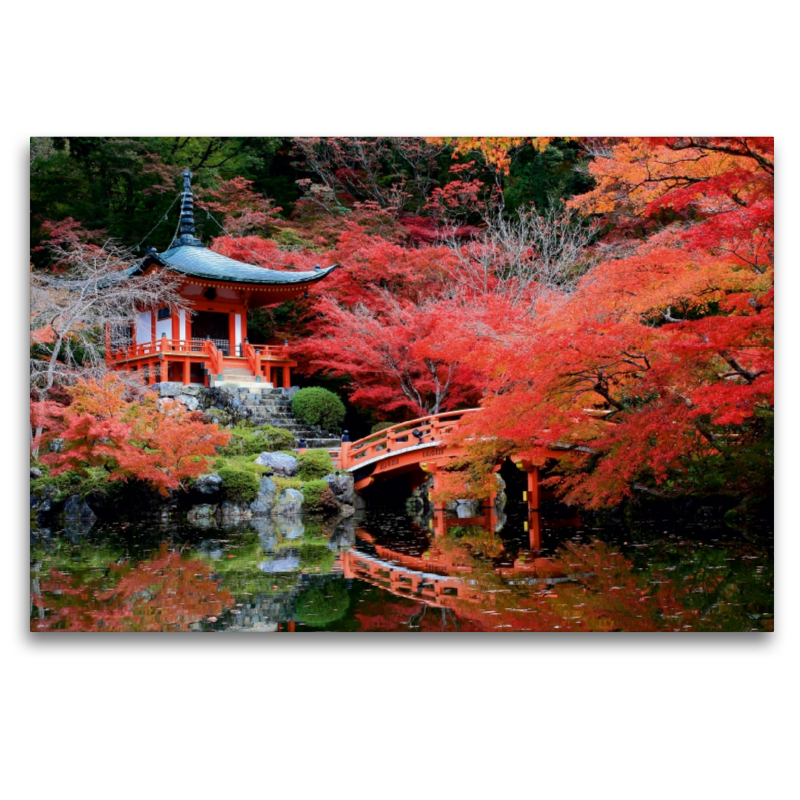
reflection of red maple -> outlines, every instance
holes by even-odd
[[[450,631],[456,630],[470,632],[478,631],[483,629],[470,620],[459,617],[455,624],[453,612],[446,610],[443,618],[443,608],[431,607],[424,609],[424,605],[417,601],[401,598],[391,599],[386,595],[380,595],[372,601],[368,600],[361,606],[355,616],[359,623],[359,631],[367,632],[374,631],[382,632],[403,631],[439,632],[443,630]]]
[[[33,603],[46,611],[44,619],[31,619],[31,630],[130,631],[173,631],[188,630],[189,624],[213,615],[220,615],[225,607],[234,604],[233,596],[210,577],[211,568],[202,561],[182,559],[179,553],[168,550],[164,543],[155,557],[134,567],[111,564],[111,575],[121,575],[114,588],[108,588],[108,579],[102,576],[89,583],[64,573],[52,571],[49,578],[42,581],[40,594],[31,595]]]

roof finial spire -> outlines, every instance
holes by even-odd
[[[200,240],[195,237],[195,228],[193,212],[193,196],[191,188],[191,178],[193,177],[191,172],[187,167],[182,174],[184,181],[181,206],[180,229],[180,233],[179,244],[201,246]]]

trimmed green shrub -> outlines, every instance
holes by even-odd
[[[257,430],[261,432],[265,446],[263,450],[268,452],[291,450],[296,447],[296,440],[294,435],[291,431],[266,424],[259,427]]]
[[[238,503],[243,502],[248,503],[253,501],[257,496],[260,482],[258,477],[252,472],[227,468],[217,470],[223,481],[222,489],[224,499],[230,502]]]
[[[292,414],[307,424],[319,426],[328,430],[339,431],[345,416],[346,410],[340,398],[332,392],[321,387],[308,387],[300,390],[293,396],[291,405]]]
[[[338,509],[339,505],[335,499],[332,491],[328,485],[324,480],[311,480],[304,484],[301,490],[304,498],[304,506],[307,511],[314,512],[322,512]]]
[[[298,469],[297,476],[304,480],[313,480],[322,478],[334,472],[333,462],[328,451],[319,449],[315,450],[309,450],[297,456],[298,464]]]
[[[371,427],[370,434],[374,434],[393,426],[398,423],[390,422],[379,422]]]
[[[295,447],[295,437],[290,431],[274,427],[270,425],[264,425],[259,428],[253,429],[240,426],[230,429],[231,438],[228,444],[220,451],[223,456],[256,455],[266,451],[286,450]]]
[[[339,579],[308,590],[298,597],[295,606],[295,613],[298,620],[310,626],[317,627],[322,627],[340,619],[345,615],[349,605],[349,594],[344,580]]]

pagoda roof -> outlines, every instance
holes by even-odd
[[[181,196],[180,236],[176,236],[168,250],[160,254],[151,248],[140,264],[122,273],[121,278],[138,274],[154,264],[181,275],[202,280],[256,286],[299,286],[316,282],[322,279],[339,265],[323,268],[317,267],[312,271],[293,271],[264,268],[235,260],[207,248],[195,235],[191,181],[192,173],[187,169],[182,172],[184,180],[184,189]]]
[[[311,283],[319,281],[335,269],[338,265],[307,271],[274,270],[244,263],[227,257],[201,245],[190,244],[173,247],[161,254],[151,253],[152,262],[158,263],[169,270],[190,277],[229,283],[278,286]]]

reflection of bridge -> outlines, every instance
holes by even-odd
[[[358,549],[350,549],[341,553],[341,565],[346,579],[356,578],[385,590],[397,596],[422,602],[428,606],[455,609],[460,601],[469,603],[492,602],[492,593],[482,586],[479,578],[473,575],[473,568],[466,564],[452,563],[440,554],[432,553],[416,556],[401,552],[378,544],[370,533],[362,529],[357,529],[357,539],[370,543],[376,555],[369,555]],[[568,576],[549,558],[540,557],[534,552],[520,553],[512,564],[489,568],[496,576],[522,579],[531,584],[551,585],[573,580],[575,576]]]
[[[421,485],[426,473],[433,475],[434,491],[439,491],[443,471],[455,460],[466,455],[465,447],[456,441],[455,433],[461,420],[482,410],[468,409],[428,416],[392,426],[355,442],[342,442],[341,451],[335,454],[339,468],[350,472],[354,477],[356,491],[361,492],[377,481],[409,474],[416,485]],[[525,459],[515,460],[518,467],[526,472],[528,477],[526,499],[531,510],[538,510],[541,499],[540,468]],[[494,493],[484,502],[484,510],[494,505]],[[558,457],[558,452],[548,452],[547,456]]]

